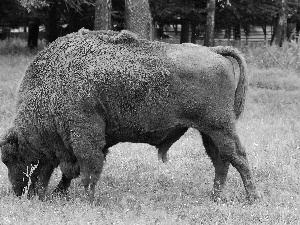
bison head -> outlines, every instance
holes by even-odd
[[[2,157],[2,162],[7,166],[8,170],[8,177],[10,182],[11,182],[14,193],[18,196],[21,196],[23,193],[28,184],[29,179],[26,175],[28,167],[27,166],[25,162],[22,158],[19,153],[19,148],[18,137],[16,133],[12,130],[10,130],[3,140],[0,140],[1,153]]]

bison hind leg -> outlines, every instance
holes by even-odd
[[[66,195],[69,187],[71,183],[72,179],[77,178],[80,174],[80,170],[79,165],[76,161],[76,163],[65,162],[61,162],[60,165],[59,165],[62,172],[62,177],[59,183],[52,193],[55,195]]]
[[[160,161],[161,159],[163,163],[164,163],[168,162],[169,158],[167,154],[168,148],[167,150],[163,150],[159,149],[158,152],[158,158]]]
[[[65,162],[61,162],[60,165],[59,165],[62,172],[66,177],[73,179],[73,178],[77,178],[80,174],[80,168],[78,163],[77,162],[75,163]]]
[[[229,162],[226,162],[222,161],[219,150],[218,149],[212,140],[209,136],[201,132],[201,134],[203,142],[206,152],[212,161],[213,164],[215,169],[215,175],[213,189],[212,197],[214,201],[216,201],[220,200],[221,196],[220,195],[226,183],[226,180],[229,168]]]
[[[219,130],[211,131],[209,135],[213,142],[216,146],[219,151],[220,156],[223,162],[223,169],[226,169],[225,166],[228,162],[234,167],[235,167],[239,173],[241,177],[246,191],[247,199],[251,202],[259,198],[259,195],[256,189],[253,178],[250,168],[246,153],[244,148],[241,144],[239,138],[236,133],[235,129],[228,129],[226,130]],[[222,172],[219,170],[219,176],[222,177]],[[215,167],[217,171],[218,167]],[[223,177],[225,174],[223,171]]]
[[[69,178],[64,174],[62,174],[62,177],[59,183],[55,189],[53,190],[52,194],[56,196],[59,195],[59,196],[63,196],[67,195],[69,186],[70,186],[72,179],[73,178]]]

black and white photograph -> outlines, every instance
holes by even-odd
[[[300,0],[0,0],[0,225],[39,225],[92,224],[148,225],[218,224],[223,225],[246,224],[300,224],[300,39]]]

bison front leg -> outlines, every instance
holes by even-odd
[[[225,186],[227,176],[229,168],[229,162],[226,162],[222,161],[219,150],[218,149],[212,140],[209,136],[201,132],[203,143],[203,144],[208,155],[211,159],[213,163],[215,170],[215,176],[213,190],[213,194],[212,196],[214,201],[216,201],[220,199],[220,195],[224,186]]]
[[[93,199],[95,191],[95,187],[100,177],[102,171],[104,160],[104,155],[102,151],[106,144],[105,139],[105,125],[104,121],[97,113],[93,114],[90,110],[82,114],[76,113],[77,119],[74,123],[70,124],[71,132],[71,138],[72,146],[73,150],[78,162],[80,170],[80,174],[82,177],[82,181],[87,197]]]
[[[54,188],[53,194],[56,195],[63,195],[67,194],[67,191],[71,183],[72,179],[73,178],[69,178],[64,174],[62,174],[62,177],[59,183],[55,189]]]
[[[239,137],[236,135],[235,130],[231,129],[228,130],[224,129],[223,130],[213,131],[210,135],[211,138],[216,145],[220,152],[221,157],[223,162],[230,162],[237,170],[240,173],[246,192],[247,197],[250,202],[260,197],[256,189],[253,178],[250,168],[246,153],[243,147],[240,142]]]
[[[40,200],[44,200],[49,181],[54,170],[54,168],[52,164],[50,163],[48,164],[42,165],[40,169],[39,174],[33,174],[33,176],[31,178],[31,184],[29,187],[28,193],[27,197],[30,198],[36,195],[38,196]]]
[[[62,172],[62,177],[59,183],[53,192],[56,195],[66,195],[67,193],[67,191],[71,183],[72,179],[77,178],[80,174],[80,170],[79,166],[77,162],[61,162],[60,165],[59,165]]]
[[[103,155],[99,154],[98,156],[94,155],[93,158],[87,158],[79,160],[80,165],[82,174],[82,183],[85,191],[85,195],[90,199],[88,200],[93,200],[95,192],[95,187],[100,177],[100,175],[102,171],[104,158]]]

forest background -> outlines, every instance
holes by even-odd
[[[28,46],[32,48],[37,47],[38,34],[42,24],[44,28],[42,31],[46,32],[43,36],[47,42],[51,42],[60,36],[77,31],[83,27],[90,30],[109,29],[115,30],[128,29],[140,34],[140,36],[151,40],[156,37],[161,38],[165,37],[164,32],[165,25],[171,25],[176,34],[180,32],[180,43],[189,42],[196,43],[196,39],[204,38],[204,45],[209,46],[214,45],[214,31],[225,30],[224,38],[232,38],[235,40],[240,40],[242,31],[247,38],[253,26],[261,28],[266,39],[267,31],[267,26],[272,26],[272,37],[269,44],[275,44],[281,46],[284,40],[293,38],[298,35],[300,27],[300,13],[299,15],[300,4],[299,0],[204,0],[200,1],[196,0],[142,0],[138,1],[128,0],[0,0],[0,38],[4,39],[9,36],[9,32],[11,28],[24,27],[24,32],[29,32],[27,36],[28,40]],[[288,24],[295,24],[292,27]]]

